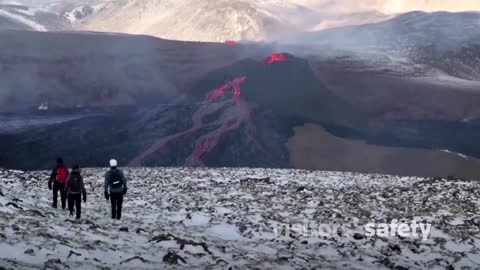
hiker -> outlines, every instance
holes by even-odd
[[[65,182],[69,174],[69,173],[68,169],[64,166],[62,157],[57,159],[57,164],[55,169],[53,169],[49,180],[48,185],[49,190],[52,190],[52,182],[53,184],[53,202],[52,206],[53,208],[57,208],[57,201],[58,193],[60,190],[62,209],[65,209],[66,205],[66,203]]]
[[[111,203],[111,215],[112,219],[121,219],[121,214],[123,201],[123,197],[127,191],[127,182],[125,177],[122,171],[117,168],[118,162],[114,159],[109,161],[110,169],[105,176],[104,193],[106,200],[110,199]]]
[[[71,173],[67,179],[65,185],[65,192],[67,192],[68,198],[68,207],[70,212],[70,216],[73,216],[73,209],[75,206],[76,212],[76,219],[81,219],[81,197],[83,196],[84,203],[86,203],[87,196],[83,179],[79,166],[75,165],[72,169]]]

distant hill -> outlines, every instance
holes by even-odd
[[[168,41],[152,37],[115,34],[105,34],[85,32],[54,32],[4,31],[0,33],[0,83],[2,87],[0,93],[0,111],[18,111],[35,109],[45,102],[49,104],[50,109],[61,108],[148,103],[159,103],[177,97],[205,74],[212,70],[232,63],[244,57],[261,52],[257,46],[252,50],[247,50],[248,46],[230,46],[219,44]]]
[[[357,56],[376,55],[385,55],[391,58],[391,62],[397,62],[403,58],[407,61],[420,65],[425,65],[436,68],[448,74],[462,79],[480,81],[480,29],[478,25],[480,18],[480,12],[461,12],[457,13],[441,12],[428,13],[422,12],[410,12],[386,21],[377,23],[324,30],[325,31],[298,34],[284,41],[293,44],[302,44],[308,46],[315,46],[319,49],[327,49],[334,50],[340,55],[348,54]]]

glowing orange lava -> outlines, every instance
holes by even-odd
[[[286,60],[288,58],[283,54],[279,54],[275,52],[273,52],[272,55],[266,58],[263,63],[264,66],[270,65],[276,62],[281,62]]]

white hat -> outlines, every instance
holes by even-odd
[[[113,159],[112,159],[109,161],[110,167],[116,167],[118,165],[117,160]]]

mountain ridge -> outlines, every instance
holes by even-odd
[[[69,23],[60,16],[55,13],[43,8],[33,8],[20,3],[5,1],[0,1],[0,30],[16,30],[45,31],[66,30],[71,29]]]
[[[223,0],[209,1],[197,1],[185,0],[177,1],[141,0],[125,0],[116,2],[104,1],[84,1],[79,3],[66,1],[48,5],[48,7],[73,22],[73,28],[80,30],[114,32],[121,32],[135,34],[146,34],[168,39],[191,41],[214,41],[221,42],[225,40],[241,40],[260,41],[284,34],[300,29],[312,21],[316,13],[308,8],[294,4],[290,1],[269,0],[261,2],[246,0],[227,1]]]

